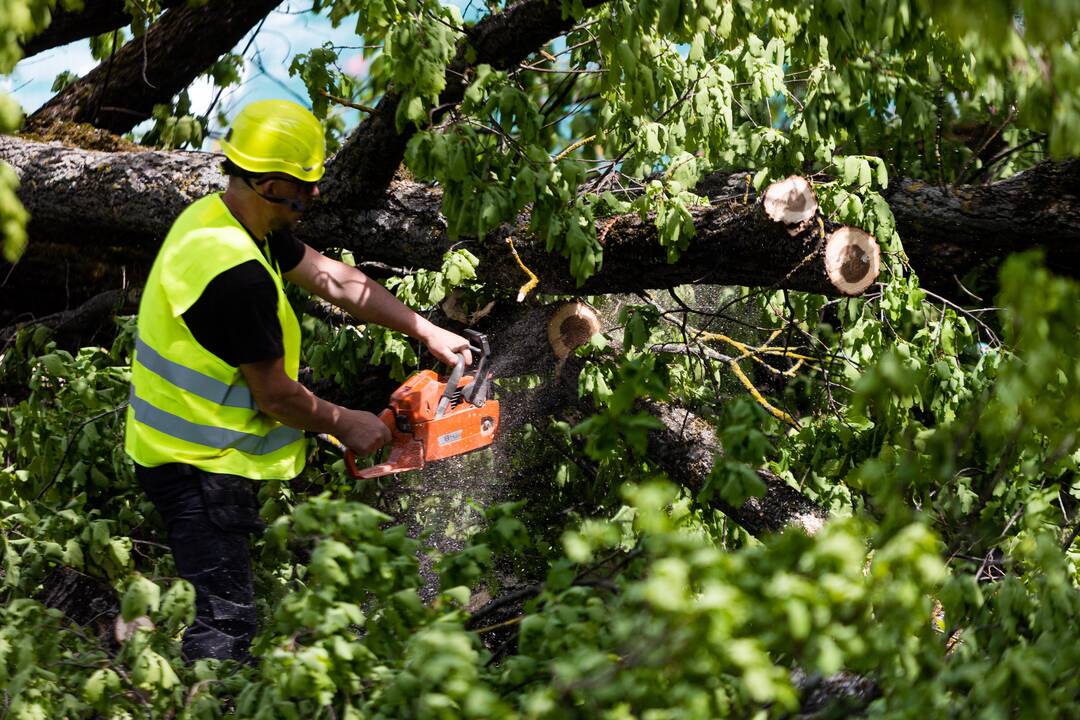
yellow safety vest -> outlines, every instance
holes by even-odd
[[[279,423],[258,409],[240,371],[200,346],[181,317],[198,299],[209,282],[221,272],[254,259],[267,268],[277,288],[278,318],[282,329],[285,371],[292,380],[298,377],[300,333],[298,321],[286,297],[279,270],[264,257],[258,245],[227,208],[218,193],[193,202],[175,221],[155,259],[140,302],[124,449],[137,463],[150,467],[175,462],[186,463],[210,472],[232,474],[255,479],[290,479],[304,468],[307,445],[303,432]]]

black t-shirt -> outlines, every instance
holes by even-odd
[[[210,281],[199,298],[182,316],[195,339],[207,350],[231,365],[264,361],[284,356],[281,327],[277,315],[277,291],[272,278],[263,265],[254,259],[220,273]],[[284,274],[298,265],[305,251],[305,245],[288,230],[280,230],[270,235],[267,240],[270,255]]]

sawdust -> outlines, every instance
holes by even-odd
[[[577,400],[577,375],[582,360],[571,355],[566,366],[559,368],[546,334],[549,311],[522,314],[514,324],[500,326],[489,366],[495,380],[496,395],[500,402],[500,431],[491,447],[462,456],[433,463],[416,472],[399,475],[383,486],[384,509],[407,527],[411,537],[425,537],[425,545],[435,551],[435,556],[463,549],[468,537],[484,527],[484,509],[496,504],[536,496],[539,484],[548,480],[535,474],[523,475],[513,457],[519,449],[518,433],[526,424],[542,425],[553,412]],[[438,592],[438,579],[432,555],[422,552],[419,559],[424,584],[420,595],[431,600]],[[585,322],[568,317],[561,329],[575,346],[588,340],[592,333]],[[621,302],[608,302],[600,312],[603,329],[615,328]]]

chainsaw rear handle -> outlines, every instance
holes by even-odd
[[[344,457],[348,470],[352,476],[359,477],[359,470],[356,464],[354,451],[350,448],[345,447]],[[388,409],[381,412],[378,416],[381,421],[385,424],[392,434],[395,430],[395,420],[392,413]]]

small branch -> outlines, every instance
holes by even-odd
[[[539,281],[538,277],[523,262],[514,246],[512,237],[508,237],[506,241],[512,255],[520,268],[529,277],[528,281],[519,288],[517,296],[517,302],[521,303],[534,288],[535,288]]]
[[[568,155],[579,148],[596,139],[597,136],[594,134],[575,142],[566,148],[556,156],[552,161],[556,163],[563,159]]]
[[[340,105],[361,111],[368,114],[375,113],[376,109],[370,106],[359,104],[332,94],[320,89],[319,93],[334,103]]]
[[[482,634],[506,627],[517,625],[526,617],[522,615],[520,616],[516,616],[504,621],[498,623],[474,630],[475,633]]]

